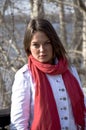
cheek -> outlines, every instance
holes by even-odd
[[[53,56],[53,48],[51,46],[49,49],[49,51]]]
[[[31,53],[32,55],[33,53],[33,55],[38,53],[37,50],[36,50],[32,48],[30,49]]]
[[[33,51],[34,53],[34,48],[30,47],[31,54]]]

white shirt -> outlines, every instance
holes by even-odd
[[[25,65],[16,73],[15,78],[12,89],[12,96],[11,113],[11,125],[10,129],[13,130],[29,130],[29,125],[30,127],[33,119],[34,100],[35,90],[35,83],[33,82],[30,70],[28,70],[28,66],[26,65]],[[53,76],[47,74],[47,77],[49,81],[52,88],[52,89],[56,103],[58,110],[59,116],[60,118],[61,130],[77,130],[76,127],[74,120],[73,114],[72,112],[70,100],[66,90],[65,87],[63,80],[61,75],[57,75]],[[81,87],[81,85],[78,74],[75,68],[73,66],[72,68],[72,72],[77,79],[80,85]]]

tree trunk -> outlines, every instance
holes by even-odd
[[[31,18],[43,18],[44,16],[44,11],[43,0],[30,0],[31,6]]]
[[[72,42],[71,46],[72,44],[72,49],[76,49],[75,50],[79,49],[81,51],[82,46],[81,41],[82,43],[82,34],[83,28],[82,30],[83,26],[83,18],[82,14],[79,9],[75,8],[74,9],[75,13],[74,14],[74,23],[73,21],[74,25],[74,29],[73,34]],[[78,0],[73,0],[74,4],[78,6]]]
[[[66,32],[65,22],[65,18],[64,14],[65,16],[64,11],[64,5],[60,3],[59,2],[60,11],[59,12],[60,26],[60,34],[62,42],[65,48],[66,46],[67,48],[67,39]],[[61,1],[63,0],[59,0]]]
[[[83,12],[83,44],[82,48],[83,58],[83,66],[86,67],[86,12]]]

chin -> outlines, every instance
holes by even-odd
[[[47,63],[46,62],[45,60],[39,60],[39,62],[43,63]]]

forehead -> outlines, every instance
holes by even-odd
[[[36,40],[49,40],[48,36],[43,32],[42,31],[38,31],[34,33],[31,41]]]

